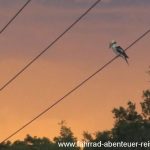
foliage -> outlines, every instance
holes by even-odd
[[[65,142],[76,143],[77,142],[77,138],[75,137],[74,137],[73,133],[70,128],[65,125],[65,121],[63,121],[60,123],[61,127],[60,132],[60,136],[54,138],[54,140],[56,143],[60,143],[61,141],[61,143]],[[77,147],[71,147],[69,148],[68,146],[67,150],[78,150],[81,148]],[[59,148],[59,150],[66,150],[66,147],[62,147],[64,148]]]
[[[126,108],[124,107],[114,108],[112,112],[114,116],[114,126],[110,131],[96,132],[94,135],[87,132],[83,132],[83,140],[88,143],[93,142],[93,143],[100,142],[104,143],[109,141],[114,142],[122,141],[127,142],[148,142],[150,138],[150,91],[148,90],[147,90],[143,92],[143,100],[140,104],[141,108],[141,113],[137,112],[136,106],[133,102],[129,101]],[[63,120],[60,124],[60,135],[54,138],[53,141],[45,137],[41,138],[34,136],[33,138],[31,135],[27,135],[23,141],[19,140],[16,141],[12,143],[10,141],[0,144],[0,150],[77,150],[81,149],[78,147],[66,148],[62,148],[58,147],[58,143],[61,142],[68,142],[75,143],[77,142],[77,138],[76,138],[71,130],[71,128],[67,127],[64,121]],[[97,150],[97,148],[87,147],[85,147],[84,150],[93,150],[93,149]],[[101,150],[107,150],[108,148],[107,148],[102,147]],[[129,148],[127,149],[131,150],[136,148]],[[109,148],[109,149],[109,150],[113,150],[114,148]],[[115,148],[117,150],[119,150],[122,148]],[[136,149],[137,150],[141,150],[141,148],[137,148]],[[145,150],[149,150],[150,148],[145,148]]]
[[[114,115],[115,122],[114,126],[111,131],[98,132],[94,137],[90,134],[88,133],[84,133],[84,140],[87,141],[97,142],[101,141],[102,143],[110,141],[113,142],[117,142],[121,141],[128,142],[148,142],[150,138],[150,91],[148,90],[147,90],[143,92],[143,102],[141,102],[141,107],[142,111],[140,114],[136,109],[136,105],[130,101],[128,102],[127,107],[127,108],[122,107],[116,108],[114,108],[112,112]],[[95,148],[93,148],[84,148],[84,150],[91,150]],[[142,148],[142,149],[149,150],[150,148]],[[140,147],[135,150],[141,150],[141,148],[142,147]],[[131,150],[136,148],[129,148],[128,150]],[[109,148],[101,148],[103,150],[107,149]],[[117,150],[122,149],[120,148],[115,148]],[[112,150],[115,149],[113,147]],[[111,150],[111,149],[110,147],[109,149]]]
[[[70,128],[66,127],[63,122],[63,124],[61,124],[60,135],[60,136],[54,138],[54,141],[50,141],[47,137],[39,138],[35,136],[33,137],[29,135],[27,135],[23,141],[18,140],[12,143],[10,142],[4,143],[0,145],[0,150],[66,150],[66,148],[59,148],[58,146],[58,142],[76,142],[76,138],[74,137],[73,133]],[[75,148],[67,148],[67,150],[79,150],[79,148],[77,147]]]

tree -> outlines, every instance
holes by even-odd
[[[17,140],[16,142],[15,140],[15,142],[11,144],[11,150],[31,150],[29,146],[29,145],[26,144],[26,142]]]
[[[109,131],[97,132],[94,137],[90,134],[86,132],[84,134],[84,140],[88,142],[97,142],[101,141],[103,143],[110,141],[113,142],[122,142],[120,141],[129,142],[145,142],[149,141],[150,137],[150,91],[148,90],[147,90],[143,92],[143,100],[141,103],[142,112],[140,113],[137,111],[136,106],[133,102],[129,101],[126,108],[124,107],[114,108],[112,112],[114,115],[114,127]],[[139,147],[135,149],[137,150],[141,150],[142,149],[149,150],[149,148],[143,148]],[[93,148],[84,148],[84,150],[91,150],[95,148]],[[100,149],[104,150],[109,149],[103,147]],[[127,148],[130,150],[134,149],[136,148]],[[122,148],[116,148],[114,149],[119,150]],[[108,148],[111,150],[112,149],[113,150],[114,148]]]
[[[52,141],[45,137],[41,138],[34,136],[33,138],[31,135],[27,135],[21,142],[21,140],[17,140],[12,143],[10,142],[9,141],[4,143],[0,144],[0,150],[78,150],[81,148],[77,147],[71,147],[65,148],[67,147],[61,148],[59,147],[58,142],[71,142],[76,143],[78,138],[74,137],[73,133],[70,128],[69,128],[66,126],[64,121],[63,121],[59,124],[61,125],[60,134],[59,136],[54,138],[54,141]]]
[[[27,136],[24,140],[24,141],[28,147],[32,150],[47,150],[54,149],[55,148],[55,144],[49,140],[49,139],[45,137],[41,138],[39,138],[35,136],[33,137],[29,135],[27,135]]]
[[[60,124],[61,127],[60,132],[60,136],[54,138],[54,141],[57,143],[61,143],[65,142],[63,143],[67,142],[68,144],[68,142],[73,143],[77,143],[77,139],[78,138],[74,137],[73,133],[70,128],[65,125],[65,121],[62,121]],[[67,150],[78,150],[81,148],[77,147],[68,147]],[[58,148],[61,150],[66,150],[66,147],[62,148]]]
[[[148,142],[150,138],[150,90],[147,90],[143,92],[143,99],[141,103],[140,102],[141,109],[141,113],[138,112],[136,108],[136,104],[130,101],[127,103],[127,107],[123,107],[121,106],[118,108],[113,108],[112,112],[114,116],[114,125],[112,129],[108,131],[103,131],[101,132],[99,131],[94,134],[91,134],[87,132],[83,132],[84,142],[91,143],[97,143],[101,141],[101,143],[107,143],[108,141],[113,142],[122,142],[120,141],[129,142]],[[81,148],[77,147],[59,147],[58,143],[77,143],[77,139],[70,128],[66,126],[65,121],[60,122],[60,135],[56,137],[55,137],[53,141],[45,137],[41,138],[34,136],[33,138],[31,135],[27,135],[23,141],[19,140],[16,141],[12,143],[10,141],[0,144],[0,150],[78,150]],[[150,148],[150,147],[146,148],[137,147],[136,149],[131,147],[126,149],[131,150],[142,150],[140,149],[149,150]],[[82,149],[87,150],[96,150],[100,148],[96,147],[92,146],[94,147],[85,147]],[[103,150],[107,150],[108,148],[109,147],[102,147],[99,149]],[[113,150],[114,148],[113,147],[109,148],[109,150]],[[121,148],[115,148],[117,150],[123,149]]]
[[[141,102],[142,114],[145,120],[150,121],[150,91],[148,90],[147,90],[143,92],[143,96],[144,100],[145,101]]]
[[[142,112],[140,114],[137,112],[135,104],[134,104],[131,102],[128,103],[128,107],[126,109],[122,107],[121,107],[118,109],[115,108],[113,111],[115,120],[115,124],[113,130],[112,128],[113,140],[116,141],[139,142],[145,142],[149,141],[150,137],[150,124],[149,120],[150,116],[150,93],[148,90],[143,93],[143,98],[145,99],[141,103]],[[140,149],[138,150],[142,149],[140,147],[136,150]],[[145,148],[145,149],[149,150],[149,148]],[[130,148],[131,150],[135,148]]]
[[[11,142],[10,141],[0,144],[0,150],[10,150],[11,146]]]
[[[96,150],[99,149],[103,150],[107,150],[108,148],[102,147],[97,146],[99,145],[95,145],[100,142],[103,143],[110,141],[112,141],[112,135],[111,131],[105,131],[101,132],[97,132],[94,134],[93,135],[87,132],[84,132],[83,134],[84,140],[86,143],[90,143],[89,144],[89,145],[87,144],[86,144],[86,146],[82,149],[87,150],[94,150],[92,149]],[[91,143],[92,143],[92,146],[89,146],[90,144]],[[112,148],[111,148],[108,149],[113,150]]]

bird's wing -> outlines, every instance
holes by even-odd
[[[128,58],[128,57],[124,50],[121,46],[117,46],[116,49],[118,52],[127,58]]]

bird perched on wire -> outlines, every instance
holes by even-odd
[[[109,48],[113,48],[112,49],[116,55],[118,55],[124,58],[127,64],[129,64],[127,59],[129,58],[127,54],[126,54],[124,49],[120,46],[118,46],[116,41],[114,40],[110,43]]]

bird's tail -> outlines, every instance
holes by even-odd
[[[125,60],[128,65],[129,65],[128,58],[130,57],[124,57]]]
[[[129,65],[128,59],[130,58],[126,55],[121,55],[121,57],[125,60],[128,65]]]

